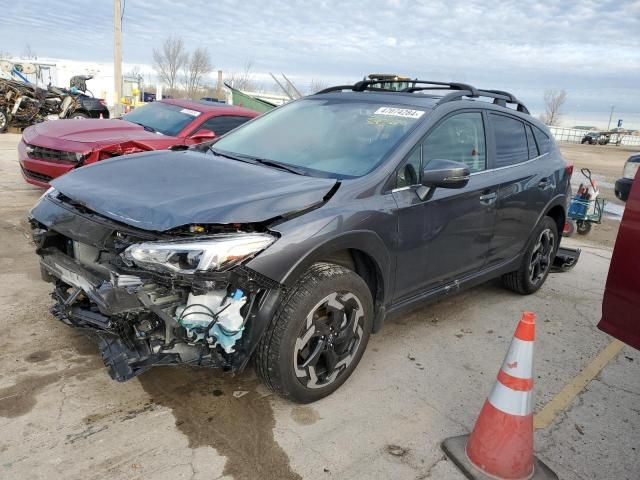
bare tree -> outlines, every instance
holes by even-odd
[[[253,75],[252,71],[253,67],[253,62],[249,60],[245,62],[242,71],[233,73],[227,77],[226,81],[231,84],[234,88],[241,90],[255,90],[256,86]]]
[[[29,43],[28,42],[25,46],[25,47],[21,56],[21,58],[29,60],[34,60],[38,59],[36,54],[32,49]]]
[[[173,94],[177,85],[179,73],[188,61],[188,54],[186,51],[183,40],[180,38],[169,37],[164,42],[160,50],[153,48],[153,54],[154,68],[160,80],[167,85],[170,94]]]
[[[198,92],[203,88],[203,80],[213,69],[208,52],[206,48],[197,48],[191,55],[184,68],[184,85],[186,92],[188,98],[194,98]]]
[[[309,94],[313,94],[325,89],[329,86],[327,82],[325,80],[321,79],[317,79],[313,78],[310,83],[309,88]]]
[[[567,94],[565,90],[546,89],[544,95],[545,113],[540,116],[540,120],[547,125],[557,125],[559,122],[562,115],[561,110],[567,98]]]
[[[139,66],[138,65],[134,65],[126,74],[125,72],[125,76],[127,76],[137,78],[141,76],[141,70]]]

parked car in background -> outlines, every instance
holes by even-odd
[[[615,182],[615,187],[614,189],[616,197],[623,201],[627,201],[631,187],[633,183],[640,165],[640,153],[637,153],[630,156],[626,162],[623,171],[623,176]]]
[[[581,141],[581,145],[586,143],[591,144],[597,144],[604,145],[608,144],[610,140],[610,136],[606,134],[599,132],[589,132],[584,135]]]
[[[19,160],[24,178],[29,183],[47,188],[51,180],[79,167],[102,160],[126,154],[151,150],[167,149],[177,145],[190,145],[212,140],[257,116],[257,112],[243,108],[208,102],[181,100],[161,100],[139,107],[119,119],[101,120],[80,120],[48,121],[27,128],[18,147]]]
[[[602,318],[597,327],[640,351],[640,284],[638,277],[640,270],[640,256],[638,249],[640,242],[640,178],[637,174],[631,184],[627,202],[616,240],[608,275],[602,306]]]
[[[560,244],[573,168],[563,158],[547,127],[530,115],[526,107],[508,92],[478,90],[466,84],[412,80],[413,88],[404,91],[376,88],[377,80],[367,80],[348,87],[336,87],[296,100],[244,125],[207,148],[142,153],[88,166],[57,179],[31,212],[32,232],[46,280],[54,283],[54,314],[66,324],[96,333],[104,361],[114,379],[124,382],[154,365],[185,364],[242,370],[253,356],[257,372],[269,389],[298,402],[310,402],[330,394],[350,376],[364,353],[370,334],[381,329],[384,319],[497,277],[510,289],[521,294],[535,293],[545,282]],[[434,88],[445,90],[445,95],[434,95]]]

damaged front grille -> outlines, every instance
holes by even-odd
[[[79,163],[84,159],[84,155],[80,153],[59,150],[30,144],[26,144],[26,152],[29,157],[33,159],[70,163]]]

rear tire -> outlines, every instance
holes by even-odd
[[[518,270],[506,274],[502,276],[502,280],[505,287],[513,291],[525,295],[529,295],[537,291],[544,283],[553,264],[560,240],[556,223],[551,217],[545,216],[536,227],[532,233]]]
[[[354,272],[342,266],[328,263],[317,263],[311,266],[287,295],[270,322],[257,347],[255,357],[255,371],[266,386],[283,397],[299,403],[310,403],[329,395],[343,384],[355,369],[364,352],[372,329],[373,313],[373,303],[370,291],[363,279]]]

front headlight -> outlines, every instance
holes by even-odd
[[[131,245],[121,254],[126,263],[135,265],[139,267],[173,273],[192,274],[198,271],[217,271],[226,270],[255,255],[269,246],[275,241],[275,237],[267,234],[236,234],[220,235],[185,241],[153,242],[147,242]]]

